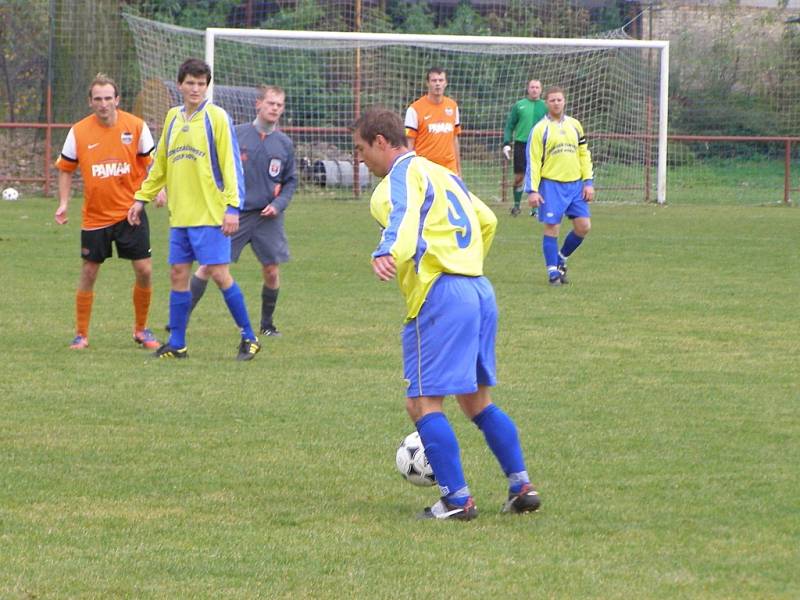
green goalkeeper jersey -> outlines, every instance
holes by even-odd
[[[515,103],[512,107],[507,119],[504,131],[503,140],[503,145],[510,145],[512,141],[527,143],[530,132],[534,125],[543,117],[547,114],[547,108],[545,103],[542,99],[535,100],[525,97]]]

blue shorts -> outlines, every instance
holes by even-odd
[[[196,227],[176,227],[170,229],[169,248],[169,264],[184,264],[196,261],[202,265],[227,264],[231,262],[231,239],[222,233],[221,226],[198,226]]]
[[[559,224],[565,214],[570,218],[583,217],[587,218],[591,216],[589,205],[582,197],[584,182],[580,180],[572,182],[562,182],[546,179],[542,179],[539,186],[539,191],[544,201],[537,211],[539,221],[548,224]]]
[[[492,386],[496,384],[495,338],[497,330],[498,312],[493,288],[487,278],[443,274],[433,285],[417,317],[405,325],[402,334],[404,377],[408,382],[407,397],[432,396],[475,393],[480,385]]]

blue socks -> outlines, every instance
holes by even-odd
[[[169,345],[176,349],[181,349],[186,346],[185,337],[186,329],[191,308],[192,296],[191,291],[176,291],[172,290],[170,293],[169,308],[169,314],[170,332]]]
[[[556,271],[558,266],[565,263],[567,258],[580,246],[584,239],[576,234],[574,231],[570,231],[565,238],[560,251],[558,249],[558,237],[543,235],[542,250],[548,272],[548,276],[552,279],[557,275]]]
[[[542,241],[542,248],[543,254],[548,271],[549,277],[553,278],[553,273],[557,271],[558,259],[558,238],[552,236],[544,235]]]
[[[523,485],[529,482],[522,451],[516,426],[511,418],[496,405],[491,404],[480,413],[474,417],[473,422],[483,433],[489,447],[497,459],[503,471],[508,478],[510,492],[515,493],[519,492]]]
[[[223,297],[226,304],[237,325],[241,329],[242,339],[253,340],[257,339],[252,328],[242,292],[235,280],[230,287],[222,291]]]
[[[441,494],[451,504],[464,505],[470,494],[464,475],[460,459],[460,449],[455,435],[445,415],[439,411],[424,416],[415,424],[424,445],[426,454],[440,486]],[[494,404],[491,404],[473,419],[476,426],[483,432],[486,442],[498,461],[509,482],[509,492],[518,493],[522,487],[530,482],[527,472],[516,426],[513,421],[504,411]]]
[[[570,233],[566,237],[563,243],[560,254],[566,259],[568,257],[578,248],[583,241],[584,238],[577,235],[574,231],[570,231]]]
[[[440,412],[433,412],[426,415],[416,422],[416,427],[422,440],[427,458],[434,471],[442,495],[451,504],[463,506],[469,497],[469,490],[466,484],[460,457],[460,448],[454,432],[445,415]]]
[[[186,329],[193,306],[193,295],[191,291],[173,291],[170,294],[169,306],[170,310],[170,334],[169,343],[173,348],[180,349],[186,347]],[[241,329],[243,339],[255,340],[256,336],[251,326],[243,295],[237,283],[235,281],[232,286],[222,292],[225,302],[236,323]]]

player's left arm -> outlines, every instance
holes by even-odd
[[[221,226],[222,233],[227,236],[233,235],[239,229],[239,211],[245,197],[244,176],[237,136],[231,118],[225,113],[215,115],[213,123],[215,144],[223,185],[222,193],[226,207]]]
[[[481,233],[483,244],[483,251],[484,257],[488,254],[496,232],[497,224],[497,218],[494,212],[479,198],[470,191],[470,198],[480,225]]]
[[[78,166],[78,161],[77,142],[75,136],[74,129],[70,128],[61,153],[56,162],[56,166],[59,170],[58,183],[59,205],[55,213],[54,218],[57,223],[62,225],[68,223],[68,217],[67,212],[71,195],[72,175]]]
[[[415,148],[415,144],[419,126],[419,119],[415,109],[414,110],[413,105],[407,108],[404,123],[407,148],[412,152]]]
[[[503,145],[511,145],[514,140],[514,134],[518,120],[518,114],[516,102],[512,107],[507,117],[503,135]]]
[[[459,137],[461,133],[461,129],[460,110],[458,106],[456,106],[455,113],[456,116],[454,130],[454,149],[456,164],[456,174],[460,177],[462,177],[462,168],[460,152],[460,144]]]
[[[527,194],[538,193],[541,177],[541,172],[544,153],[544,131],[548,128],[546,124],[538,125],[534,126],[529,134],[526,149],[526,169],[524,177],[524,190]]]
[[[152,161],[152,156],[155,146],[151,131],[145,122],[142,122],[142,126],[139,137],[136,160],[141,173],[146,173],[147,169],[150,165]]]
[[[71,195],[72,177],[72,172],[66,171],[59,171],[58,178],[59,205],[55,213],[54,218],[58,224],[63,225],[68,222],[68,206]]]
[[[593,201],[594,197],[593,174],[593,167],[590,153],[584,130],[581,124],[576,121],[576,129],[578,133],[578,158],[580,166],[581,177],[584,185],[582,196],[588,202]]]
[[[134,195],[135,201],[129,212],[128,221],[133,225],[138,225],[138,215],[143,208],[143,204],[153,200],[166,184],[167,178],[167,157],[169,141],[169,132],[176,119],[173,109],[166,116],[159,141],[152,154],[152,163],[149,168],[147,175]]]
[[[223,194],[227,208],[226,213],[236,212],[238,217],[238,210],[242,206],[245,194],[244,175],[237,135],[231,119],[225,112],[215,118],[215,141],[218,159],[223,182]]]
[[[460,177],[462,177],[462,173],[460,151],[460,145],[459,136],[454,136],[454,149],[457,168],[456,169],[456,174]]]
[[[276,197],[269,206],[274,206],[277,211],[284,212],[292,200],[298,184],[296,169],[294,148],[292,142],[288,140],[286,150],[286,160],[283,171],[284,175],[276,190]]]
[[[412,167],[402,174],[391,174],[392,178],[390,192],[391,196],[381,208],[381,212],[388,212],[387,217],[373,210],[373,214],[380,223],[385,225],[378,247],[373,253],[373,260],[382,256],[391,256],[396,264],[401,264],[413,258],[417,249],[421,207],[429,179],[416,168]]]

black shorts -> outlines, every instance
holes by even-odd
[[[116,243],[117,257],[134,261],[151,257],[151,253],[149,233],[149,226],[146,211],[140,213],[141,224],[137,226],[132,226],[125,220],[101,229],[81,230],[81,258],[92,262],[103,263],[108,258],[112,257],[112,242]]]
[[[525,173],[527,164],[527,142],[514,141],[513,170],[514,173]]]

